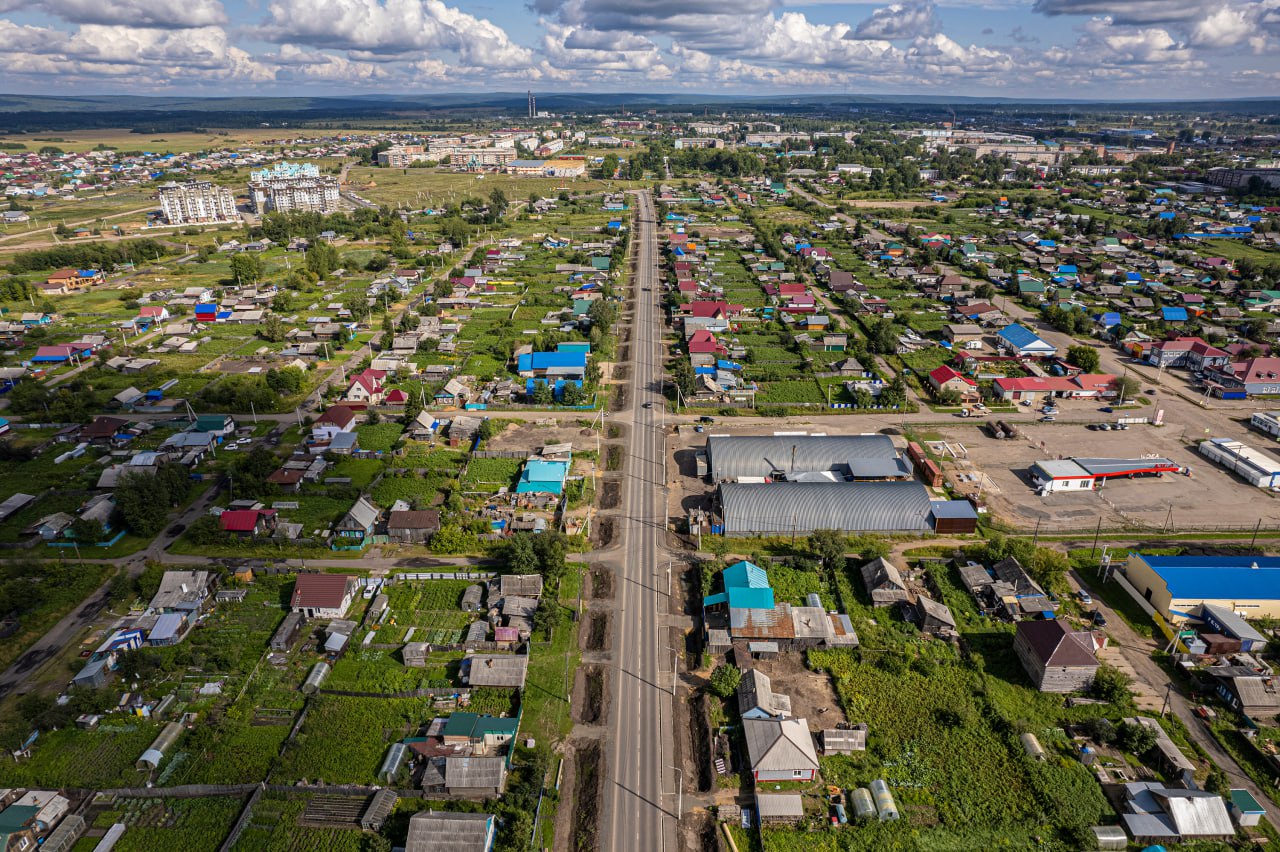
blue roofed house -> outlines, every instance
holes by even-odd
[[[1186,307],[1162,307],[1161,312],[1162,320],[1166,322],[1184,322],[1188,320],[1188,315]]]
[[[999,331],[997,337],[999,348],[1012,354],[1023,357],[1053,357],[1057,351],[1056,347],[1042,339],[1037,335],[1022,325],[1015,323],[1007,326]]]
[[[1280,618],[1280,557],[1252,556],[1158,556],[1130,553],[1123,570],[1124,576],[1143,599],[1166,619],[1175,622],[1194,618],[1205,604],[1253,618]]]
[[[756,609],[771,610],[775,607],[774,593],[769,583],[766,570],[744,559],[724,569],[721,574],[725,591],[704,597],[704,609]]]
[[[522,354],[517,358],[517,374],[524,378],[539,378],[572,380],[581,381],[585,377],[587,353],[580,351],[558,351],[554,352],[534,352]]]
[[[517,495],[525,495],[558,498],[563,492],[571,462],[567,461],[533,458],[526,461],[519,478],[516,488]]]

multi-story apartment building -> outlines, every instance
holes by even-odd
[[[423,146],[419,145],[398,145],[378,153],[377,158],[379,166],[395,168],[407,168],[413,163],[430,159]]]
[[[216,185],[209,181],[190,181],[179,184],[171,181],[160,186],[158,192],[162,213],[167,223],[173,225],[222,223],[237,221],[239,217],[232,192],[226,187]]]
[[[250,183],[249,188],[252,207],[258,213],[299,211],[329,214],[337,212],[339,203],[339,186],[337,177],[329,175],[313,177],[279,178]]]

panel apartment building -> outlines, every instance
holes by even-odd
[[[206,224],[235,222],[239,219],[233,194],[228,188],[216,185],[209,181],[191,181],[180,183],[170,181],[160,186],[158,191],[162,214],[166,222],[171,225]]]
[[[318,167],[313,164],[294,164],[282,162],[275,164],[272,168],[252,171],[249,186],[249,191],[252,208],[256,213],[301,211],[328,214],[337,212],[339,200],[339,185],[336,177],[320,174]]]

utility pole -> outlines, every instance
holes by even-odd
[[[1098,542],[1100,534],[1101,522],[1101,515],[1099,515],[1092,548],[1091,551],[1091,558],[1096,554]]]

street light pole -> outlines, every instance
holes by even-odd
[[[682,818],[683,810],[683,782],[682,784],[683,775],[682,768],[673,765],[669,766],[678,773],[677,783],[677,796],[678,800],[676,813],[677,827]]]

